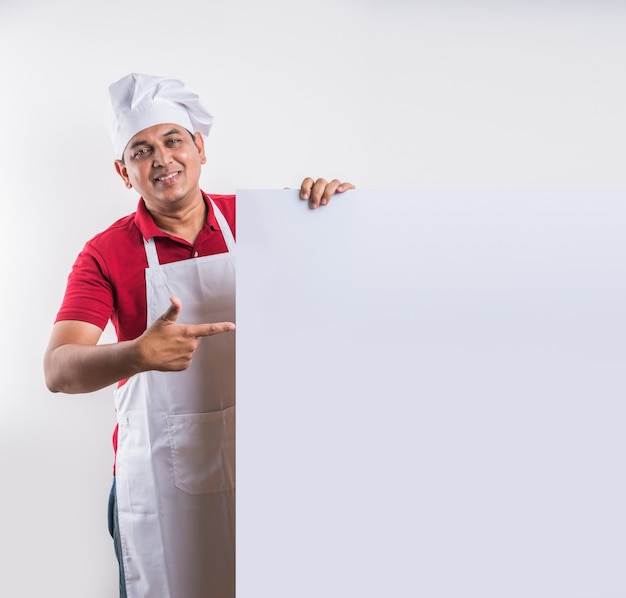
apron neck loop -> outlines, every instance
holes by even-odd
[[[144,239],[144,245],[146,253],[149,268],[158,268],[160,265],[156,248],[154,237],[149,238],[151,239]]]
[[[219,225],[229,253],[235,253],[235,240],[229,225],[226,219],[210,197],[208,198],[215,215],[217,221]],[[160,264],[156,248],[154,237],[147,239],[144,238],[144,245],[147,257],[148,265],[151,268],[158,268]]]
[[[214,214],[219,225],[224,239],[229,253],[235,253],[235,241],[231,230],[225,217],[217,207],[211,198],[207,196],[214,212]]]

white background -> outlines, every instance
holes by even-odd
[[[115,595],[115,564],[104,524],[111,460],[112,402],[110,389],[88,396],[50,396],[43,383],[40,361],[73,259],[88,238],[135,208],[136,198],[115,176],[103,118],[108,84],[132,71],[179,76],[200,94],[217,118],[209,140],[203,187],[210,192],[233,192],[236,188],[297,186],[304,175],[344,177],[362,188],[395,189],[406,188],[625,189],[624,155],[626,88],[623,72],[626,9],[620,1],[435,1],[365,0],[172,2],[108,2],[3,0],[0,9],[2,143],[0,147],[2,213],[5,225],[0,241],[3,281],[0,308],[2,399],[0,461],[5,481],[2,497],[4,558],[3,591],[16,596],[50,595],[107,597]]]

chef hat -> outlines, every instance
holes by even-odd
[[[109,86],[110,102],[110,132],[116,158],[121,158],[126,145],[135,134],[144,129],[157,124],[170,123],[179,125],[194,133],[198,130],[204,137],[208,136],[213,121],[213,117],[199,101],[199,97],[179,80],[171,78],[132,73]]]

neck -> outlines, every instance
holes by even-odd
[[[199,200],[195,202],[191,205],[174,211],[165,212],[150,210],[152,216],[159,229],[166,233],[183,239],[192,245],[205,224],[207,215],[206,204],[201,194]]]

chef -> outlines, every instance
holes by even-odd
[[[44,359],[46,382],[52,392],[85,393],[115,384],[116,429],[114,478],[109,507],[109,524],[119,564],[121,597],[136,598],[233,598],[235,589],[235,196],[208,194],[199,188],[200,169],[206,160],[204,143],[214,119],[193,91],[177,79],[133,73],[110,85],[111,116],[110,129],[115,155],[115,169],[128,189],[134,188],[140,196],[136,212],[122,218],[87,242],[73,265]],[[313,208],[329,203],[333,195],[355,187],[348,182],[304,179],[299,196]],[[97,344],[108,321],[112,321],[119,341],[109,344]]]

